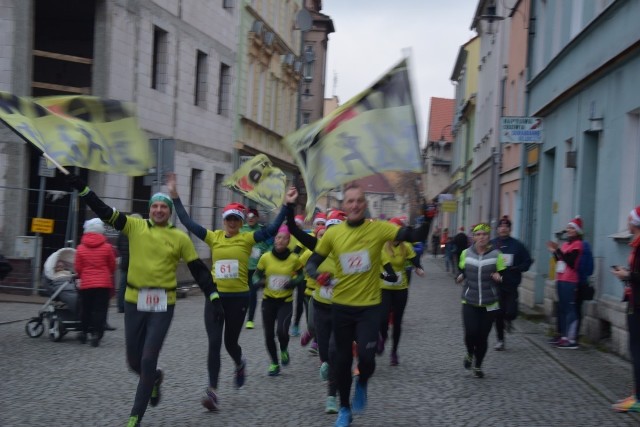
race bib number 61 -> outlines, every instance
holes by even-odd
[[[361,251],[345,253],[340,255],[340,260],[342,269],[345,274],[353,274],[366,272],[370,270],[371,264],[368,251],[366,249]]]
[[[215,262],[215,273],[216,279],[234,279],[239,277],[238,270],[239,272],[238,264],[238,260],[220,260]]]

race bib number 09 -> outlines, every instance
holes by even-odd
[[[234,279],[239,277],[239,265],[238,260],[220,260],[215,262],[215,273],[216,279]]]
[[[137,307],[138,311],[151,312],[167,312],[167,295],[165,289],[155,289],[145,288],[138,291],[138,296]]]
[[[342,269],[345,274],[353,274],[366,272],[370,270],[371,266],[369,255],[368,251],[362,250],[363,251],[352,252],[339,255]]]

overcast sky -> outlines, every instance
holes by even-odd
[[[469,28],[479,0],[323,0],[323,13],[331,17],[336,31],[329,36],[326,90],[325,97],[337,95],[341,104],[371,85],[403,57],[403,49],[410,48],[413,97],[416,106],[421,143],[424,142],[430,102],[430,97],[454,98],[454,86],[449,81],[460,46],[476,35]],[[334,73],[337,74],[337,87],[334,88]]]

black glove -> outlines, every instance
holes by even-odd
[[[87,186],[83,179],[76,175],[72,173],[71,173],[67,175],[66,175],[65,179],[70,187],[80,192],[82,192]]]
[[[397,274],[393,273],[394,274],[381,273],[381,278],[386,281],[392,283],[394,283],[398,281],[398,277]]]
[[[224,319],[224,310],[221,303],[221,302],[219,295],[216,299],[211,299],[211,303],[213,307],[213,314],[214,322],[219,323],[223,321]]]

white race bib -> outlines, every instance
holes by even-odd
[[[143,288],[138,291],[138,296],[137,307],[138,311],[151,312],[167,312],[167,294],[165,289],[151,288]]]
[[[361,250],[361,251],[345,253],[340,255],[340,261],[342,269],[344,274],[353,274],[366,272],[370,270],[371,266],[368,250]]]
[[[566,269],[566,264],[565,262],[560,260],[561,261],[557,261],[556,266],[556,273],[564,273]]]
[[[238,260],[220,260],[215,262],[215,273],[216,279],[235,279],[239,277],[239,265]]]
[[[317,291],[319,292],[319,296],[325,299],[331,300],[333,296],[333,291],[334,287],[332,286],[323,286]]]
[[[257,259],[259,259],[261,255],[261,251],[259,247],[255,246],[254,246],[251,251],[250,258]]]
[[[513,254],[508,254],[502,253],[502,256],[505,262],[505,265],[508,267],[513,265]]]
[[[292,279],[288,276],[284,275],[271,275],[273,276],[269,276],[269,281],[268,285],[269,289],[276,291],[280,291],[285,289],[285,285]]]
[[[395,272],[395,273],[397,276],[397,280],[394,282],[390,282],[386,280],[384,280],[385,285],[392,286],[397,286],[402,284],[403,279],[402,272]]]

